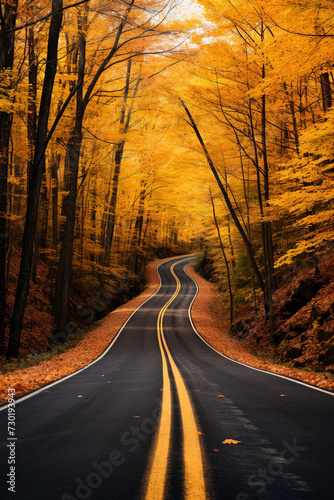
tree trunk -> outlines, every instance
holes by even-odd
[[[229,265],[226,254],[224,246],[222,240],[216,214],[214,202],[211,192],[210,191],[210,195],[213,213],[214,220],[217,232],[221,250],[223,254],[225,264],[226,268],[227,277],[229,293],[230,303],[230,323],[232,327],[233,321],[233,294],[232,290],[230,272]]]
[[[18,357],[19,353],[20,339],[26,302],[29,288],[31,268],[33,255],[33,247],[38,215],[39,199],[43,174],[45,146],[47,135],[48,122],[53,88],[57,65],[58,43],[62,20],[62,12],[63,0],[52,0],[52,15],[50,24],[46,67],[39,114],[35,148],[34,161],[31,171],[31,178],[29,186],[27,209],[22,247],[22,254],[17,288],[14,306],[8,347],[7,352],[7,358]]]
[[[274,334],[273,309],[273,302],[272,298],[274,286],[273,279],[274,258],[273,257],[272,232],[271,221],[266,221],[261,224],[263,235],[263,243],[265,270],[265,307],[266,313],[269,323],[270,334],[272,338]],[[270,197],[269,188],[269,169],[267,153],[267,139],[266,126],[267,122],[266,113],[266,96],[264,93],[262,97],[261,124],[261,135],[263,159],[264,185],[264,198],[265,202],[268,202]],[[265,66],[263,63],[262,72],[262,78],[265,79]]]
[[[109,267],[110,263],[110,252],[114,234],[116,219],[116,208],[118,193],[118,188],[121,165],[122,158],[123,154],[125,141],[123,140],[117,144],[115,154],[115,161],[114,172],[112,182],[112,188],[109,207],[108,211],[108,215],[106,225],[106,234],[104,240],[104,246],[103,267]]]
[[[28,145],[29,152],[27,174],[27,191],[28,191],[34,152],[36,138],[37,120],[37,81],[38,67],[35,52],[35,46],[34,27],[29,28],[28,43],[29,65],[28,77],[29,79],[28,98],[28,110],[27,123]]]
[[[233,245],[231,232],[230,221],[230,214],[228,214],[227,217],[227,225],[228,231],[229,245],[231,254],[232,268],[235,269],[236,267],[236,263],[234,251],[234,247]]]
[[[131,111],[129,111],[127,120],[125,124],[126,114],[126,109],[129,93],[131,70],[131,59],[130,59],[127,66],[126,81],[120,119],[120,134],[123,134],[123,138],[116,146],[114,160],[114,172],[112,180],[110,201],[108,209],[108,213],[106,225],[106,232],[104,240],[104,244],[103,267],[109,267],[110,263],[110,253],[114,234],[116,218],[116,206],[117,200],[119,179],[122,159],[124,150],[125,141],[124,137],[128,130],[130,119]]]
[[[44,170],[40,194],[39,211],[34,244],[34,251],[32,267],[31,276],[32,281],[36,283],[37,272],[38,264],[40,258],[44,259],[44,255],[41,251],[41,249],[46,249],[47,244],[48,222],[48,194],[46,174],[44,165]]]
[[[57,251],[58,247],[58,172],[60,161],[60,156],[61,155],[57,154],[56,159],[55,157],[51,167],[51,184],[52,206],[52,246],[53,250]]]
[[[135,274],[138,274],[141,264],[142,251],[141,247],[142,239],[142,234],[144,218],[144,207],[146,192],[145,185],[143,181],[141,182],[142,188],[140,192],[139,202],[139,206],[137,215],[135,223],[135,234],[133,239],[134,245],[133,244],[135,258],[134,269]]]
[[[28,149],[27,182],[27,191],[28,193],[34,154],[37,126],[37,63],[35,55],[35,46],[34,27],[30,27],[28,34],[28,49],[29,63],[28,78],[29,82],[28,93],[28,104],[27,127]],[[39,257],[40,237],[40,233],[41,229],[39,220],[37,224],[36,234],[34,246],[34,253],[32,267],[31,278],[34,283],[36,280],[37,266]]]
[[[68,145],[68,159],[70,167],[69,192],[67,203],[67,215],[64,229],[62,237],[62,242],[58,269],[54,303],[54,312],[57,332],[65,332],[65,328],[68,316],[68,307],[70,295],[70,290],[72,266],[72,260],[76,214],[77,185],[82,137],[82,127],[84,115],[83,91],[82,84],[77,92],[76,118],[75,125],[72,137]],[[82,32],[79,42],[79,60],[78,81],[83,81],[85,68],[85,36]]]
[[[6,273],[7,275],[8,243],[9,232],[7,221],[7,185],[9,162],[10,141],[12,118],[12,113],[1,111],[0,114],[0,352],[2,355],[5,351],[4,337],[5,327],[6,297],[7,287]],[[0,19],[1,23],[0,46],[0,72],[8,70],[10,71],[13,67],[14,49],[14,41],[15,39],[13,29],[15,28],[17,11],[17,1],[5,1],[0,3]]]
[[[322,96],[323,108],[324,112],[327,112],[332,106],[332,94],[330,81],[328,72],[324,73],[321,73],[320,77],[321,85]]]
[[[292,94],[289,94],[286,83],[283,84],[283,85],[286,95],[288,99],[290,111],[292,119],[293,132],[295,145],[297,154],[299,157],[299,137],[297,124],[297,120],[295,110],[295,104],[293,99]]]

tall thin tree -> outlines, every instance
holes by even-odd
[[[49,32],[46,67],[39,113],[33,165],[32,163],[28,194],[27,208],[22,247],[22,254],[19,274],[14,306],[8,346],[7,351],[7,358],[18,357],[19,351],[21,333],[25,308],[29,289],[31,269],[33,256],[33,250],[34,240],[38,216],[38,212],[40,193],[44,168],[44,157],[48,128],[48,123],[53,87],[57,68],[58,50],[58,43],[62,20],[62,16],[63,0],[52,0],[52,13]]]
[[[5,329],[6,297],[7,285],[6,281],[7,265],[8,239],[7,208],[7,185],[9,161],[9,155],[12,118],[12,113],[8,111],[0,111],[0,352],[5,353],[4,335]],[[0,4],[0,22],[1,26],[0,43],[0,84],[2,87],[2,91],[6,96],[10,90],[5,82],[7,81],[11,82],[11,71],[13,67],[14,53],[14,42],[15,38],[13,29],[15,28],[18,2],[16,1],[6,0]]]

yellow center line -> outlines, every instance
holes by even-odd
[[[171,384],[169,379],[166,352],[174,377],[180,404],[183,434],[183,457],[185,472],[184,480],[185,494],[185,499],[205,499],[205,485],[202,455],[197,424],[189,395],[179,370],[176,365],[168,348],[163,331],[163,318],[167,309],[179,293],[181,284],[174,271],[175,265],[184,261],[180,261],[172,265],[171,272],[177,283],[176,291],[159,313],[157,325],[158,340],[162,358],[163,374],[163,395],[161,413],[156,442],[150,465],[148,481],[145,498],[149,500],[163,500],[167,476],[168,459],[170,450],[172,411]]]

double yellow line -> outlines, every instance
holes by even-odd
[[[163,393],[161,413],[154,450],[150,464],[145,497],[146,500],[163,500],[165,496],[169,455],[170,451],[172,419],[172,403],[171,384],[168,371],[168,360],[174,377],[179,400],[181,414],[183,437],[184,488],[184,497],[189,500],[206,499],[203,461],[197,424],[189,395],[181,375],[169,351],[163,332],[163,320],[165,312],[180,292],[181,284],[174,271],[174,266],[185,261],[179,261],[172,265],[170,270],[177,283],[176,291],[160,311],[157,321],[157,330],[159,346],[161,352],[163,373]]]

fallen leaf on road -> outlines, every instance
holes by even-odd
[[[220,398],[224,398],[225,396],[221,394],[220,394],[216,397]]]
[[[226,439],[221,443],[224,444],[240,444],[243,442],[239,441],[232,439]]]

